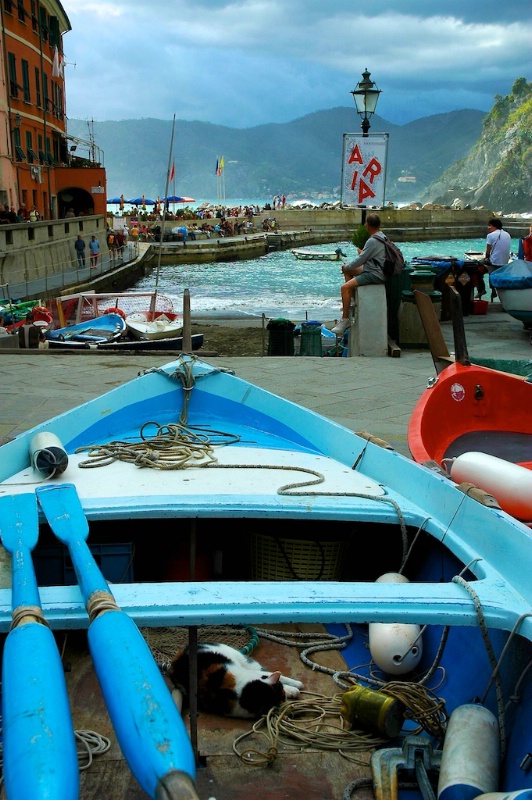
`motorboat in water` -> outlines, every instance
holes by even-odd
[[[333,251],[314,250],[302,248],[296,248],[291,251],[296,258],[300,260],[317,260],[338,261],[348,257],[339,246]]]

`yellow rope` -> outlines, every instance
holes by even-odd
[[[299,752],[309,749],[317,750],[335,750],[346,759],[366,764],[366,760],[361,759],[360,755],[385,743],[386,739],[379,738],[370,733],[357,730],[348,730],[340,711],[342,694],[328,697],[308,692],[302,692],[299,700],[287,701],[274,708],[254,723],[251,729],[235,739],[233,749],[237,756],[245,763],[252,766],[264,766],[272,764],[279,752],[280,746]],[[251,746],[238,748],[243,741],[255,735],[265,739],[268,746],[263,750]]]

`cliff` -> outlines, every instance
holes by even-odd
[[[496,96],[493,108],[484,119],[481,136],[466,158],[456,162],[428,187],[422,196],[422,200],[450,205],[456,197],[473,207],[481,206],[506,213],[528,212],[532,210],[531,182],[532,168],[532,84],[520,77],[515,82],[509,95],[505,97]]]

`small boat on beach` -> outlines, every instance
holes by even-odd
[[[124,319],[120,314],[110,313],[72,325],[61,328],[45,330],[45,335],[50,347],[68,347],[83,348],[93,344],[116,341],[126,332],[126,324]]]
[[[133,338],[152,341],[155,340],[174,338],[182,331],[183,325],[183,320],[182,315],[173,312],[157,311],[139,311],[129,315],[125,318],[127,329]]]
[[[338,261],[347,257],[347,255],[343,252],[341,248],[337,248],[333,251],[324,251],[301,248],[296,248],[291,251],[296,258],[300,260],[317,260]]]
[[[532,328],[532,262],[528,262],[522,259],[514,259],[504,266],[493,271],[490,276],[490,285],[495,289],[506,312],[523,323],[525,328]]]
[[[471,496],[446,477],[409,459],[367,434],[354,432],[194,356],[186,355],[143,371],[135,379],[27,431],[0,447],[0,536],[1,542],[0,634],[4,635],[2,692],[3,764],[7,797],[105,798],[109,800],[236,798],[279,798],[279,786],[289,787],[292,800],[352,797],[373,787],[376,797],[392,799],[388,787],[408,785],[408,799],[457,797],[529,798],[532,792],[529,764],[532,743],[532,589],[526,567],[532,560],[531,529],[478,494]],[[181,714],[172,698],[167,666],[183,640],[190,648],[190,681],[195,686],[198,641],[221,641],[229,633],[245,637],[234,647],[260,662],[270,679],[288,676],[304,685],[298,697],[288,697],[256,722],[197,710],[194,691]],[[87,769],[78,773],[73,723],[105,743]]]

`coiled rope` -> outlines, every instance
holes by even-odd
[[[274,763],[281,746],[292,751],[302,751],[308,748],[323,750],[335,750],[346,759],[366,765],[366,761],[356,756],[386,743],[387,739],[383,739],[367,732],[353,729],[349,730],[340,712],[342,695],[329,697],[309,692],[301,692],[309,698],[283,702],[254,723],[251,729],[235,739],[233,743],[233,750],[242,761],[251,766],[265,766]],[[250,746],[240,749],[241,743],[255,734],[265,739],[268,745],[265,750]]]

